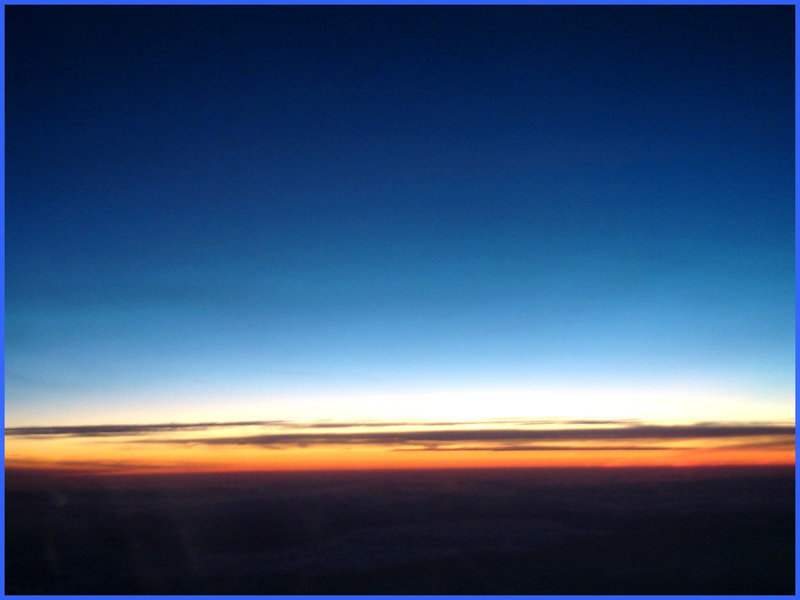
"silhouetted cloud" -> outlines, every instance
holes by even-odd
[[[139,462],[130,462],[122,460],[55,460],[15,459],[12,467],[6,467],[7,474],[11,469],[22,470],[29,470],[59,474],[73,474],[77,472],[98,473],[106,472],[111,473],[119,473],[127,471],[133,471],[140,472],[144,471],[159,472],[172,469],[184,469],[186,464],[179,461],[161,461],[157,463]]]
[[[678,448],[671,446],[645,446],[631,445],[601,446],[591,447],[576,445],[500,445],[498,446],[459,446],[455,447],[451,446],[444,447],[440,446],[435,446],[425,447],[424,450],[440,451],[444,452],[451,451],[485,451],[498,452],[509,451],[513,452],[522,451],[585,451],[589,450],[594,451],[600,450],[605,451],[631,451],[674,450]],[[395,448],[394,451],[419,451],[419,448]],[[692,447],[681,447],[678,449],[695,449]]]
[[[231,427],[277,425],[282,421],[241,421],[239,422],[214,422],[192,423],[100,425],[62,426],[36,427],[14,427],[5,429],[5,435],[10,436],[57,436],[80,437],[92,437],[134,435],[153,433],[181,431],[185,430],[192,431]]]
[[[291,447],[373,445],[399,450],[526,452],[605,450],[610,451],[640,451],[674,449],[657,442],[709,439],[730,440],[727,446],[745,448],[762,448],[788,445],[794,441],[795,425],[775,424],[706,422],[689,425],[652,425],[630,420],[509,420],[446,422],[302,422],[285,420],[183,423],[35,427],[6,428],[6,436],[54,436],[92,438],[126,437],[154,435],[136,442],[162,444],[254,446],[273,449],[282,449]],[[269,432],[246,435],[203,437],[168,437],[170,433],[222,430],[236,427],[263,427]],[[496,428],[497,424],[514,423],[516,428]],[[413,428],[405,431],[386,430],[401,427]],[[330,431],[335,429],[348,429],[348,431]],[[590,447],[585,443],[598,443]],[[545,428],[555,425],[560,428]]]
[[[504,424],[527,425],[574,425],[603,424],[619,426],[635,422],[628,420],[579,420],[557,419],[496,419],[487,421],[450,421],[416,422],[409,421],[397,422],[375,421],[342,422],[324,421],[310,422],[279,420],[185,423],[127,424],[82,425],[72,426],[38,426],[5,428],[6,436],[54,436],[77,437],[129,436],[174,431],[194,431],[234,427],[253,426],[269,427],[283,429],[337,429],[360,428],[427,427],[480,426]]]
[[[397,431],[375,431],[336,433],[280,433],[230,437],[145,440],[149,442],[164,443],[221,445],[251,445],[268,447],[326,445],[379,445],[398,446],[409,445],[429,445],[472,442],[518,443],[522,442],[634,440],[683,440],[717,438],[761,437],[794,435],[795,426],[781,425],[681,425],[677,426],[639,425],[614,428],[550,429],[464,429]]]
[[[794,447],[795,443],[794,436],[780,436],[772,437],[769,439],[761,439],[753,441],[742,442],[728,445],[727,444],[723,447],[733,449],[755,449],[773,447]]]

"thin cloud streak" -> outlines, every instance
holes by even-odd
[[[540,451],[628,451],[678,450],[694,450],[694,447],[652,446],[638,446],[634,445],[614,446],[601,446],[593,447],[570,445],[544,446],[535,445],[503,445],[499,446],[468,446],[448,447],[434,446],[419,448],[396,448],[392,451],[406,452],[423,451],[452,452],[472,451],[507,452]]]
[[[794,426],[693,425],[673,426],[638,425],[615,428],[529,430],[521,429],[447,430],[390,432],[322,433],[270,434],[230,437],[142,440],[141,443],[201,444],[214,445],[246,445],[270,447],[290,446],[303,447],[315,445],[387,445],[392,446],[479,442],[515,443],[521,442],[635,440],[651,439],[656,440],[678,440],[781,436],[794,435]]]
[[[65,426],[35,427],[14,427],[5,429],[5,436],[55,436],[78,437],[96,437],[136,435],[165,432],[192,431],[231,427],[279,425],[282,421],[243,421],[239,422],[172,423],[163,424],[103,425]]]
[[[90,438],[153,436],[128,442],[147,444],[226,446],[248,446],[276,450],[317,446],[379,446],[398,451],[431,451],[446,452],[459,451],[526,452],[579,451],[641,451],[694,449],[690,447],[663,446],[663,442],[716,439],[723,447],[734,448],[768,449],[793,444],[795,427],[788,424],[703,422],[690,425],[652,425],[633,420],[519,419],[500,419],[492,421],[426,422],[304,422],[280,420],[256,421],[65,426],[39,427],[18,427],[6,429],[6,436]],[[218,430],[241,427],[273,428],[273,432],[243,435],[204,437],[169,437],[169,434]],[[498,429],[491,427],[511,423],[519,427]],[[386,428],[412,427],[407,431],[386,431]],[[361,431],[338,432],[332,429],[353,429]],[[539,426],[525,430],[525,426]],[[593,447],[586,443],[600,443]],[[293,431],[304,428],[311,431]]]
[[[365,421],[359,422],[306,422],[278,420],[184,423],[77,425],[79,426],[47,426],[13,427],[5,429],[5,436],[54,436],[77,437],[132,436],[164,432],[195,431],[237,427],[272,427],[282,429],[337,429],[360,428],[423,427],[481,426],[506,424],[523,425],[598,425],[627,426],[636,421],[628,420],[581,420],[559,419],[498,419],[486,421],[380,422]]]

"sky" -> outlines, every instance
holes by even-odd
[[[7,465],[52,461],[55,454],[74,464],[242,465],[253,468],[444,463],[528,464],[537,462],[639,463],[653,457],[682,464],[706,460],[709,446],[719,461],[794,462],[794,8],[778,7],[36,7],[6,6],[6,322],[5,409]],[[608,420],[565,440],[541,439],[541,430],[586,428],[578,420]],[[342,426],[374,437],[319,438],[321,429]],[[606,451],[576,450],[575,443],[608,444],[608,428],[625,435]],[[506,430],[489,440],[462,431]],[[288,428],[313,438],[279,438]],[[89,426],[134,427],[93,433]],[[387,427],[403,438],[374,436]],[[562,447],[533,452],[531,443]],[[432,441],[416,434],[437,429]]]

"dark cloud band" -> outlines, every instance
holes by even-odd
[[[498,445],[494,446],[488,445],[480,446],[433,446],[421,448],[396,448],[392,450],[404,452],[425,451],[454,452],[458,451],[481,452],[518,452],[539,451],[543,452],[554,451],[643,451],[666,450],[673,450],[677,448],[670,446],[650,446],[622,445],[589,447],[578,445]]]
[[[281,423],[280,421],[243,421],[239,422],[215,422],[193,423],[102,425],[64,426],[36,427],[17,427],[5,429],[5,436],[54,436],[87,437],[119,436],[166,432],[207,430],[216,428],[250,426],[262,426],[275,425]]]
[[[626,440],[689,440],[693,439],[794,436],[795,426],[765,425],[703,425],[672,426],[640,425],[614,428],[519,429],[438,430],[349,432],[345,433],[283,433],[230,437],[153,440],[147,442],[219,445],[247,445],[268,447],[326,445],[373,445],[392,446],[482,442],[502,443],[603,441]]]
[[[633,421],[545,419],[497,419],[488,421],[387,422],[373,422],[369,421],[353,422],[330,422],[326,421],[308,422],[277,420],[222,422],[139,424],[121,424],[58,426],[13,427],[5,429],[5,436],[50,436],[85,437],[130,436],[165,432],[194,431],[249,426],[257,426],[291,430],[296,429],[318,429],[322,430],[359,428],[380,429],[402,427],[429,427],[480,426],[505,424],[526,425],[611,425],[619,426],[631,424]]]
[[[609,421],[563,420],[521,420],[513,421],[430,423],[372,422],[323,422],[311,423],[277,420],[273,421],[255,421],[112,425],[7,428],[6,436],[48,436],[86,438],[156,435],[136,442],[181,445],[216,445],[253,446],[275,449],[297,447],[374,445],[400,450],[404,449],[449,451],[460,450],[514,451],[597,450],[645,450],[668,449],[657,442],[709,439],[739,441],[738,447],[762,448],[793,444],[795,426],[786,424],[728,423],[703,422],[690,425],[651,425],[629,420]],[[279,432],[248,435],[181,438],[157,435],[184,432],[195,432],[246,426],[275,428]],[[521,425],[539,425],[538,429],[512,428],[486,428],[486,426],[512,422]],[[406,431],[386,431],[390,427],[417,427]],[[588,448],[580,443],[600,443],[596,447]],[[357,431],[339,432],[334,429],[361,429]],[[465,430],[466,425],[484,427]],[[560,425],[556,430],[541,427]],[[435,429],[418,429],[421,427],[439,427]],[[312,431],[292,431],[297,429],[308,429]]]

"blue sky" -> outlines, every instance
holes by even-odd
[[[767,419],[794,414],[794,24],[793,7],[421,7],[234,8],[162,7],[8,7],[6,18],[6,424],[152,422],[157,416],[185,422],[210,409],[265,419],[294,403],[310,415],[336,415],[341,398],[391,398],[400,406],[405,391],[487,390],[486,414],[491,414],[492,390],[649,390],[664,403],[665,390],[694,390],[691,398],[728,397]],[[458,394],[444,394],[430,410],[459,417]],[[537,404],[515,401],[496,410],[524,410],[539,418]],[[726,409],[722,400],[706,416]]]

